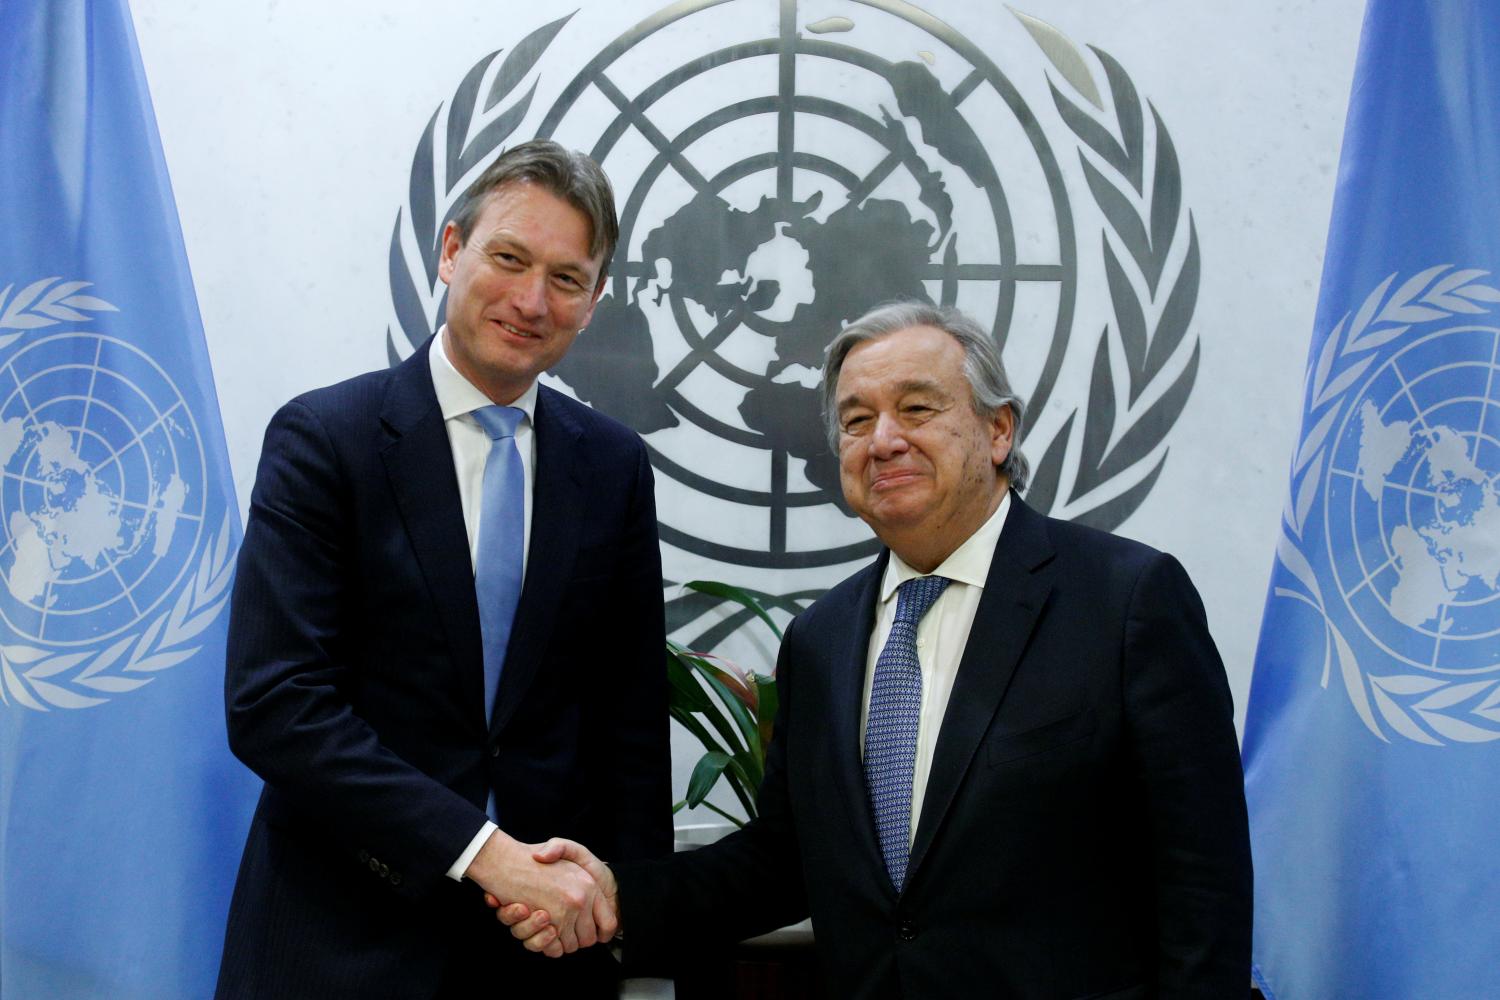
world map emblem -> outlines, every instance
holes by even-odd
[[[572,66],[554,40],[577,25],[564,16],[479,61],[430,120],[414,153],[407,202],[391,235],[390,272],[395,321],[385,334],[392,364],[414,351],[441,323],[445,290],[435,277],[439,235],[465,185],[509,141],[541,135],[590,153],[612,178],[620,210],[621,238],[595,318],[549,377],[573,395],[632,426],[646,441],[657,476],[662,540],[687,554],[735,570],[799,571],[846,565],[879,551],[867,528],[845,507],[819,413],[817,387],[823,349],[844,325],[883,300],[907,298],[960,307],[989,328],[1036,420],[1024,445],[1037,471],[1027,501],[1039,509],[1108,528],[1117,525],[1143,502],[1166,460],[1165,440],[1197,378],[1198,344],[1190,329],[1200,273],[1196,231],[1182,201],[1180,170],[1167,128],[1115,60],[1024,14],[1005,17],[1019,68],[1005,67],[965,33],[914,5],[886,0],[829,4],[700,0],[663,7]]]
[[[82,291],[88,283],[52,278],[0,295],[0,505],[0,613],[5,639],[0,648],[0,700],[35,709],[89,707],[148,683],[154,674],[196,653],[192,640],[222,609],[229,573],[227,513],[210,520],[203,444],[183,396],[165,370],[145,352],[125,339],[87,328],[93,314],[118,311],[112,304]]]
[[[1416,275],[1398,285],[1388,278],[1332,334],[1312,378],[1316,417],[1297,457],[1297,495],[1289,514],[1280,558],[1307,590],[1282,592],[1315,606],[1323,617],[1330,641],[1324,679],[1336,662],[1352,703],[1366,727],[1385,740],[1389,733],[1426,744],[1486,742],[1500,738],[1500,512],[1500,328],[1483,321],[1500,294],[1481,280],[1486,272],[1441,266]]]

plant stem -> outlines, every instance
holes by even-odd
[[[718,814],[732,823],[737,827],[744,827],[745,821],[738,818],[710,802],[705,801],[699,804],[702,808],[706,808]]]

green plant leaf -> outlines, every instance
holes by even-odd
[[[779,703],[776,678],[744,669],[716,653],[690,648],[668,639],[669,714],[703,746],[704,753],[693,770],[685,800],[674,807],[674,812],[687,806],[708,808],[739,826],[742,821],[705,800],[722,776],[748,817],[757,816],[756,797],[764,777],[765,757]],[[693,581],[682,585],[686,590],[741,605],[700,638],[698,644],[706,651],[757,616],[780,641],[784,634],[769,614],[769,606],[794,614],[801,610],[792,596],[778,598],[715,581]]]
[[[776,716],[779,710],[779,694],[776,679],[772,676],[757,674],[751,675],[757,691],[759,707],[758,720],[761,748],[766,749],[770,745]]]
[[[722,670],[696,654],[683,651],[676,654],[677,661],[698,676],[717,701],[704,696],[707,706],[697,710],[716,730],[725,746],[734,754],[746,749],[746,739],[758,739],[750,710],[720,678]]]
[[[729,763],[729,769],[726,773],[730,786],[738,793],[744,790],[744,795],[739,796],[739,801],[744,802],[746,808],[760,792],[760,783],[765,777],[764,757],[755,749],[736,755]]]
[[[743,670],[729,660],[712,654],[693,653],[688,655],[694,658],[700,671],[718,678],[734,696],[751,714],[758,713],[758,694],[750,678],[751,672]]]
[[[748,707],[737,697],[721,678],[722,671],[718,668],[705,664],[700,672],[723,706],[738,732],[739,741],[732,741],[725,733],[725,743],[733,742],[736,753],[747,748],[753,748],[759,754],[760,740],[758,724]]]
[[[669,706],[669,715],[692,734],[705,749],[715,751],[723,749],[720,744],[694,714],[673,706]]]
[[[689,781],[686,800],[690,806],[695,807],[701,804],[733,759],[723,752],[711,751],[703,755],[695,766]]]
[[[684,662],[684,654],[669,641],[666,659],[669,684],[669,705],[679,705],[690,712],[705,712],[711,709],[711,703],[706,692],[693,675],[693,668]]]
[[[742,752],[745,748],[738,734],[735,723],[730,719],[720,705],[708,699],[708,706],[703,710],[690,715],[696,725],[701,717],[718,735],[717,741],[701,736],[700,741],[709,749],[726,749],[731,753]]]
[[[725,780],[747,814],[751,816],[756,815],[756,802],[760,777],[757,773],[750,773],[744,766],[745,755],[741,754],[731,759],[724,772]]]
[[[749,679],[751,672],[745,670],[726,658],[716,654],[693,651],[686,651],[681,654],[684,659],[690,661],[699,672],[707,671],[722,680],[737,699],[752,712],[757,711],[758,699]]]
[[[746,608],[767,624],[779,642],[783,637],[782,631],[768,613],[763,603],[764,596],[735,586],[716,581],[695,580],[683,584],[686,588],[735,602]]]

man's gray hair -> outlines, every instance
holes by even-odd
[[[998,470],[1018,492],[1024,490],[1029,480],[1029,464],[1017,446],[1023,428],[1024,402],[1012,390],[993,339],[978,323],[957,309],[915,301],[899,301],[878,306],[854,321],[835,337],[825,353],[821,390],[825,426],[830,446],[837,452],[840,429],[837,408],[837,383],[844,362],[852,348],[911,327],[926,326],[941,329],[956,340],[964,352],[963,372],[970,386],[972,408],[981,419],[990,420],[1003,405],[1011,409],[1014,424],[1012,449]]]
[[[591,229],[589,253],[603,260],[598,282],[604,282],[619,235],[619,231],[612,187],[599,165],[584,153],[567,149],[552,140],[534,139],[506,149],[467,190],[453,219],[462,243],[466,244],[490,194],[508,184],[523,181],[537,184],[578,210],[588,221]]]

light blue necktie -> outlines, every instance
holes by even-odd
[[[909,857],[913,781],[920,716],[922,683],[916,641],[919,622],[951,581],[945,577],[925,576],[909,580],[899,586],[896,615],[884,647],[877,658],[865,734],[865,772],[882,855],[891,881],[898,892],[903,889]]]
[[[473,415],[492,440],[483,475],[479,532],[476,549],[475,588],[481,627],[484,675],[484,707],[486,723],[491,720],[497,691],[523,581],[524,535],[524,470],[513,435],[525,411],[515,407],[488,406],[473,411]],[[499,822],[492,790],[486,807],[491,819]]]

